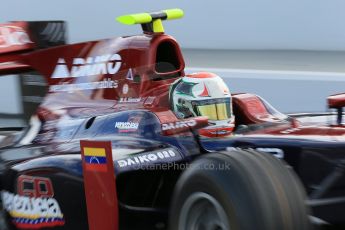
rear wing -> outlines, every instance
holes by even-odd
[[[21,72],[25,70],[29,70],[31,67],[22,62],[22,54],[28,53],[40,49],[44,49],[50,47],[62,45],[66,44],[66,26],[65,22],[61,21],[18,21],[2,24],[0,24],[0,74],[9,74]]]

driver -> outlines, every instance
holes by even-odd
[[[207,116],[209,120],[209,126],[198,131],[200,135],[208,137],[218,137],[227,136],[231,134],[234,128],[234,124],[235,118],[232,111],[232,100],[230,92],[227,86],[221,78],[215,74],[207,72],[200,72],[198,73],[190,74],[177,80],[170,86],[169,97],[172,109],[178,118],[182,119],[199,116]]]

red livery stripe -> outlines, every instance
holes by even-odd
[[[107,165],[105,164],[85,164],[85,169],[89,171],[107,172]]]
[[[18,223],[14,222],[15,226],[22,229],[37,229],[49,227],[62,226],[66,223],[63,221],[58,221],[56,222],[47,222],[34,224],[22,223]]]

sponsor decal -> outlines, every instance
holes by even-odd
[[[137,130],[139,126],[139,122],[136,122],[128,121],[126,122],[116,122],[115,124],[115,128],[119,130],[119,132],[133,132]]]
[[[229,134],[232,132],[228,130],[214,130],[216,131],[212,131],[209,133],[216,135],[222,135]]]
[[[128,84],[124,84],[122,89],[122,93],[125,94],[127,94],[129,90],[129,88]]]
[[[22,196],[5,191],[2,191],[1,196],[3,204],[3,208],[9,213],[12,218],[13,222],[18,228],[25,229],[35,229],[47,227],[61,226],[65,224],[64,218],[58,203],[55,198],[41,197],[32,197]]]
[[[276,148],[256,148],[256,150],[263,152],[265,152],[271,154],[276,157],[280,159],[283,159],[284,157],[284,151],[282,149]]]
[[[48,178],[39,177],[35,177],[24,175],[22,175],[18,177],[17,182],[17,191],[18,195],[24,196],[35,197],[53,197],[54,193],[52,183],[50,179]]]
[[[30,39],[29,36],[23,28],[16,26],[1,26],[0,29],[0,48],[7,48],[11,46],[20,45],[24,45],[28,44],[33,43]]]
[[[59,58],[56,66],[50,78],[75,78],[87,76],[91,76],[109,74],[116,74],[119,70],[121,66],[121,56],[118,54],[107,54],[105,55],[97,56],[93,57],[81,58],[75,58],[74,57],[72,67],[70,72],[68,68],[66,62],[64,58]]]
[[[174,160],[180,157],[178,153],[174,152],[176,151],[172,149],[166,149],[168,150],[164,150],[156,152],[152,152],[140,154],[116,161],[117,166],[121,168],[131,167],[135,167],[137,168],[138,166],[156,163],[162,162],[166,162],[169,160]]]
[[[142,115],[134,115],[129,117],[128,121],[124,122],[116,122],[115,124],[115,128],[119,130],[118,131],[119,133],[123,133],[136,132],[138,129],[140,122],[142,118]]]
[[[90,171],[107,172],[107,167],[106,152],[104,148],[98,148],[84,147],[84,153],[85,169]]]
[[[137,98],[133,98],[129,97],[131,98],[120,98],[119,101],[121,103],[137,103],[141,101],[141,97]]]
[[[102,81],[94,82],[81,83],[75,84],[67,84],[69,83],[58,85],[53,85],[49,87],[50,92],[57,92],[66,91],[71,93],[72,92],[78,90],[89,90],[100,89],[113,88],[117,88],[118,86],[118,81],[116,80],[111,80],[111,78],[107,78]]]
[[[130,68],[126,76],[126,79],[132,81],[134,80],[133,73],[132,74],[132,69]]]
[[[54,197],[54,192],[51,180],[49,178],[26,176],[28,175],[20,175],[17,180],[17,188],[18,194],[14,194],[5,190],[1,191],[1,197],[4,211],[5,209],[12,218],[13,223],[17,228],[24,229],[35,229],[59,226],[61,226],[65,224],[64,216],[56,199]]]
[[[177,129],[185,127],[193,127],[198,123],[193,119],[189,119],[191,120],[180,121],[169,123],[162,124],[162,129],[163,131]]]
[[[148,96],[150,97],[146,97],[148,98],[146,99],[144,104],[147,105],[152,105],[154,102],[156,97]]]

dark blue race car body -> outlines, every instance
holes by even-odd
[[[198,130],[203,128],[207,122],[204,118],[178,119],[171,110],[169,103],[169,87],[175,80],[184,76],[184,62],[178,44],[172,37],[159,33],[146,34],[57,47],[15,56],[4,56],[13,63],[2,67],[3,74],[27,71],[36,76],[44,75],[49,87],[47,95],[32,118],[30,126],[22,131],[4,134],[0,152],[1,182],[3,214],[9,227],[16,229],[46,228],[69,229],[88,229],[88,208],[86,202],[80,140],[111,141],[119,214],[119,229],[163,229],[167,226],[168,213],[175,186],[181,175],[194,161],[202,156],[235,148],[256,150],[264,154],[271,154],[286,162],[298,175],[308,194],[308,203],[312,209],[315,219],[341,227],[345,227],[345,178],[344,174],[345,160],[345,128],[334,114],[294,116],[287,116],[279,113],[258,96],[250,94],[233,94],[234,112],[236,116],[236,128],[231,136],[210,138],[198,136]],[[163,67],[157,63],[169,63],[168,67]],[[306,121],[306,117],[310,117],[313,121]],[[264,108],[257,112],[257,107]],[[329,122],[319,122],[325,119]]]

